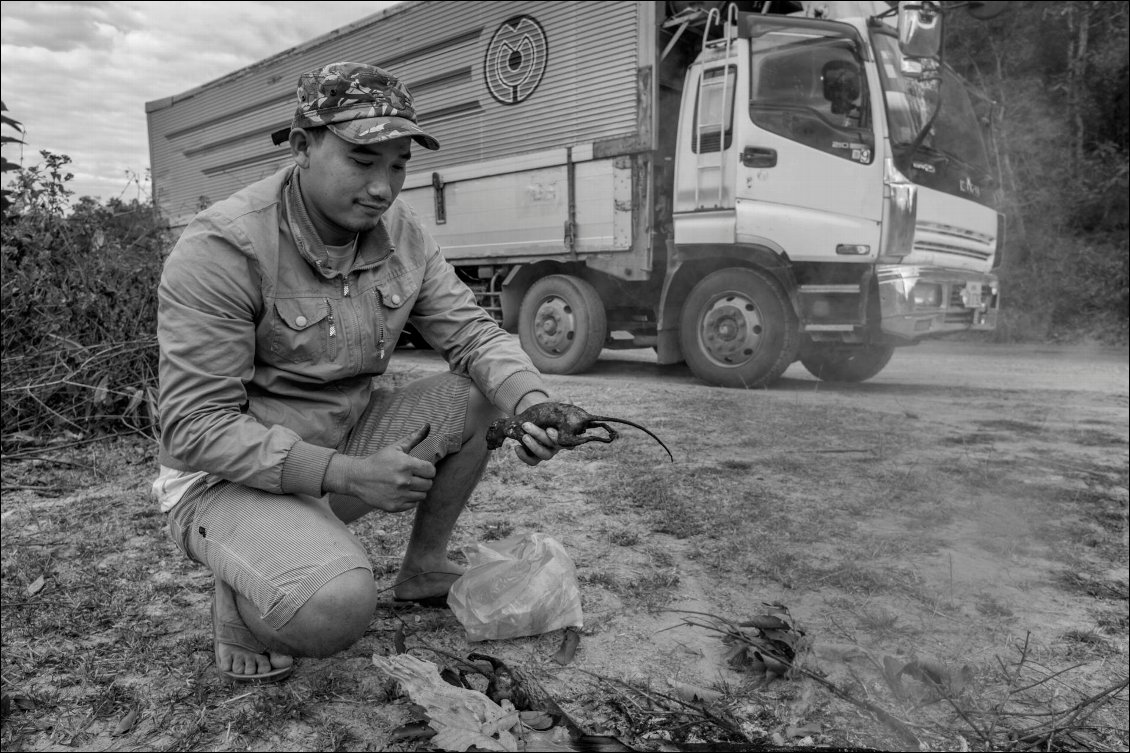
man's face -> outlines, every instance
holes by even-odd
[[[326,133],[319,141],[292,134],[292,148],[296,161],[302,169],[301,181],[302,191],[311,218],[323,241],[332,245],[347,243],[355,234],[374,228],[401,191],[406,175],[406,168],[411,155],[411,137],[403,137],[368,145],[351,144],[332,133]]]

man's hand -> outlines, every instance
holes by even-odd
[[[556,429],[543,429],[530,422],[525,422],[522,426],[525,433],[515,449],[516,456],[523,462],[531,466],[535,466],[544,461],[552,459],[561,448],[557,443],[558,433]],[[521,413],[535,404],[548,401],[548,396],[540,392],[532,392],[523,397],[515,407],[515,414]]]
[[[553,458],[561,448],[557,443],[558,433],[555,428],[543,429],[530,422],[522,423],[524,434],[515,449],[516,456],[523,462],[531,466],[536,466],[541,462]]]
[[[434,464],[408,455],[409,451],[427,437],[431,425],[426,425],[399,441],[369,456],[353,457],[338,453],[331,458],[323,483],[324,491],[350,495],[375,508],[389,512],[402,512],[412,509],[425,498],[432,486],[436,471]]]

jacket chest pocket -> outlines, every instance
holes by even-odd
[[[383,371],[383,363],[395,347],[400,333],[411,310],[419,284],[410,275],[403,275],[392,280],[374,278],[366,279],[357,297],[363,320],[371,324],[361,335],[363,359],[362,368],[367,371]]]
[[[336,334],[333,313],[329,302],[325,297],[278,298],[274,305],[270,346],[271,352],[280,359],[291,362],[304,362],[322,360],[329,350],[332,359],[332,340]]]

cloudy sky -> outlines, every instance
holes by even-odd
[[[5,146],[4,157],[27,166],[42,163],[41,149],[71,156],[75,197],[87,195],[105,200],[117,196],[136,198],[138,188],[126,174],[143,176],[149,165],[144,102],[180,93],[385,8],[393,2],[146,2],[125,0],[120,2],[59,2],[5,1],[0,4],[0,66],[2,99],[8,110],[5,114],[23,123],[25,146]]]

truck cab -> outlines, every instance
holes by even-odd
[[[675,252],[668,270],[659,329],[660,360],[684,358],[699,377],[725,386],[748,387],[771,383],[796,358],[821,379],[860,381],[881,371],[896,346],[911,344],[926,336],[963,330],[994,328],[1000,292],[992,271],[999,259],[1001,217],[995,209],[995,180],[977,103],[959,77],[943,64],[907,57],[899,28],[881,14],[843,18],[740,13],[732,6],[711,11],[702,26],[702,49],[685,73],[674,156],[672,216]]]

